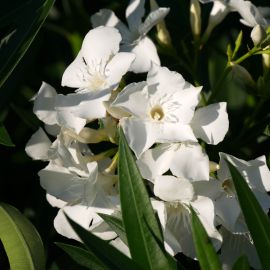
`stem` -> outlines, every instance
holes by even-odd
[[[86,162],[90,162],[103,160],[104,159],[115,154],[117,152],[118,148],[113,148],[111,149],[110,149],[106,151],[100,153],[96,155],[90,156],[85,156],[85,158]]]
[[[113,158],[111,163],[105,170],[106,173],[110,173],[114,172],[116,168],[118,163],[119,151],[117,151]]]
[[[245,54],[238,58],[237,60],[233,61],[233,64],[239,64],[248,58],[253,55],[258,51],[260,50],[256,47],[254,47]]]

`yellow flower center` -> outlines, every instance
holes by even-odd
[[[163,119],[164,117],[164,113],[162,107],[158,105],[157,105],[153,107],[150,112],[150,115],[153,120],[159,121]]]
[[[95,73],[92,77],[90,81],[89,88],[92,90],[98,90],[105,87],[106,85],[106,79],[104,75],[103,77],[103,75],[99,73]]]

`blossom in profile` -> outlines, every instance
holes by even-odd
[[[97,27],[101,25],[116,27],[120,32],[122,36],[122,40],[121,51],[131,52],[136,54],[136,59],[132,64],[130,70],[136,73],[147,72],[151,66],[151,62],[158,64],[160,64],[159,56],[158,56],[156,48],[154,44],[150,38],[146,36],[149,31],[159,22],[162,21],[169,11],[169,8],[159,8],[151,12],[146,18],[143,23],[142,18],[145,13],[144,4],[145,6],[145,0],[131,0],[126,10],[126,18],[128,23],[128,27],[120,21],[113,11],[106,9],[102,9],[97,13],[91,16],[91,20],[93,27]]]
[[[111,106],[119,108],[130,114],[130,116],[121,118],[120,123],[126,136],[129,145],[138,157],[155,143],[194,142],[199,138],[211,144],[216,144],[222,141],[228,129],[228,118],[226,110],[226,103],[217,103],[198,109],[195,113],[195,109],[199,102],[201,87],[196,87],[185,81],[183,77],[178,73],[171,71],[166,68],[153,64],[145,82],[134,83],[129,85],[121,92],[120,92]]]
[[[218,24],[222,22],[229,12],[238,12],[241,17],[240,22],[249,27],[255,27],[256,25],[260,25],[265,28],[270,25],[270,21],[266,19],[266,13],[270,14],[270,9],[266,10],[266,9],[261,7],[257,7],[249,1],[241,0],[231,0],[227,1],[223,0],[200,0],[201,3],[208,3],[212,2],[213,4],[209,17],[208,25],[204,35],[207,39],[212,31]]]
[[[53,87],[45,82],[43,82],[38,92],[32,99],[34,103],[33,111],[38,118],[45,124],[45,128],[48,129],[49,133],[53,133],[53,135],[57,135],[62,127],[68,129],[72,130],[78,134],[86,124],[86,120],[75,115],[69,110],[62,110],[59,106],[63,95],[59,95]]]

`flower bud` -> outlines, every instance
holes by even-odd
[[[209,161],[209,167],[210,173],[217,172],[215,171],[219,170],[220,167],[219,164],[216,163],[212,161]]]
[[[200,5],[198,0],[191,0],[190,3],[190,21],[192,32],[195,37],[197,37],[200,35],[201,31],[201,10]]]
[[[270,54],[262,54],[263,64],[264,68],[269,69],[270,67]]]
[[[255,86],[255,83],[252,77],[248,71],[242,66],[237,64],[233,64],[232,67],[231,72],[233,77],[241,83],[243,83],[248,86]]]
[[[168,30],[167,29],[166,25],[164,20],[162,20],[156,25],[157,31],[157,37],[160,42],[165,45],[170,46],[171,46],[171,38]],[[159,7],[156,1],[154,0],[150,0],[150,6],[151,10],[155,10],[159,8]]]
[[[251,38],[255,46],[256,46],[262,42],[266,36],[266,32],[265,31],[261,25],[256,25],[251,32]]]

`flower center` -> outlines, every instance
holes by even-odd
[[[234,197],[236,192],[235,189],[233,182],[231,179],[226,179],[224,182],[223,180],[222,187],[229,197]]]
[[[157,105],[153,107],[150,112],[150,115],[153,120],[159,121],[163,119],[164,117],[164,113],[162,107],[159,105]]]
[[[89,89],[94,90],[99,90],[105,87],[106,85],[106,80],[105,76],[99,73],[96,73],[91,77],[89,85]]]

